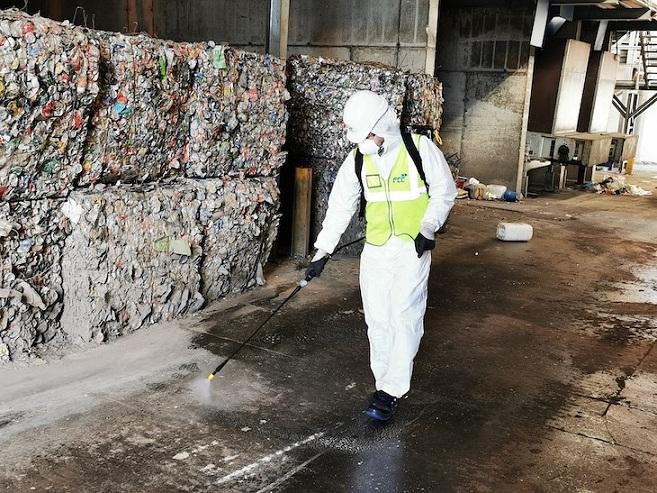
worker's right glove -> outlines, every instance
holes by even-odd
[[[320,276],[329,258],[328,254],[326,252],[318,252],[318,254],[308,267],[305,273],[305,280],[309,281],[314,278]],[[320,255],[323,253],[323,256]]]
[[[415,239],[415,246],[418,258],[422,257],[425,251],[434,249],[436,245],[435,239],[430,239],[426,237],[420,232]]]

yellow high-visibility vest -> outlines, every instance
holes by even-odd
[[[365,216],[367,225],[366,230],[366,242],[378,246],[384,245],[393,235],[412,243],[421,230],[421,222],[427,209],[429,199],[426,186],[421,178],[415,165],[405,146],[401,144],[399,148],[398,156],[387,180],[382,177],[373,156],[367,155],[363,157],[363,185],[366,202]],[[414,142],[419,150],[420,135],[413,135]]]

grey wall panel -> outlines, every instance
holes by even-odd
[[[429,0],[364,0],[356,2],[351,0],[290,0],[289,39],[289,53],[309,53],[361,61],[386,63],[416,72],[423,72],[425,65]],[[268,26],[269,0],[153,0],[155,33],[158,37],[180,41],[194,41],[213,40],[218,43],[226,42],[236,47],[262,52],[265,46]],[[127,26],[127,0],[77,0],[73,2],[64,1],[66,18],[72,19],[76,6],[85,7],[90,24],[95,15],[96,28],[112,31],[143,30],[146,23],[143,17],[142,0],[136,0],[138,26]]]
[[[523,131],[523,116],[528,79],[529,39],[534,7],[522,2],[510,2],[506,8],[460,6],[460,2],[453,1],[441,10],[437,47],[436,75],[443,82],[445,102],[441,135],[444,141],[443,150],[446,154],[459,153],[462,159],[460,173],[466,176],[474,176],[486,183],[499,183],[515,190]]]
[[[269,4],[269,0],[252,0],[240,2],[233,0],[154,0],[155,23],[158,36],[176,40],[192,41],[213,40],[217,42],[226,42],[238,46],[265,46],[267,31]]]
[[[468,74],[465,97],[466,102],[461,152],[463,162],[462,171],[467,176],[475,176],[485,183],[500,184],[515,189],[518,163],[520,138],[522,131],[522,116],[524,108],[524,99],[527,80],[525,75],[506,76],[502,74],[479,73]]]

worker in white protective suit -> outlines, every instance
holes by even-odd
[[[413,364],[424,331],[423,322],[426,309],[428,279],[431,261],[431,251],[435,246],[435,235],[445,222],[456,198],[457,191],[447,163],[441,151],[425,136],[403,135],[394,110],[383,97],[369,91],[359,91],[351,96],[344,107],[344,122],[347,128],[347,138],[359,146],[347,156],[338,173],[330,195],[326,217],[315,244],[317,252],[306,272],[308,278],[319,276],[360,204],[365,203],[364,214],[367,223],[365,244],[360,263],[360,284],[369,341],[371,367],[376,383],[376,391],[365,413],[372,419],[385,421],[392,417],[400,398],[409,391]]]

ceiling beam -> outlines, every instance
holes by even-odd
[[[601,51],[603,47],[608,27],[608,20],[603,20],[598,23],[598,27],[595,42],[593,47],[594,51]]]
[[[604,9],[614,9],[620,5],[620,0],[552,0],[552,5],[562,5],[585,6],[593,6]]]
[[[639,21],[610,21],[608,27],[609,31],[657,31],[657,21],[645,21],[641,20]]]
[[[542,48],[545,36],[549,13],[550,0],[537,0],[537,4],[532,32],[530,41],[530,45],[534,47]]]
[[[580,7],[575,8],[574,17],[573,15],[574,20],[650,20],[652,12],[647,8],[632,8],[610,9],[602,9],[594,7]]]

